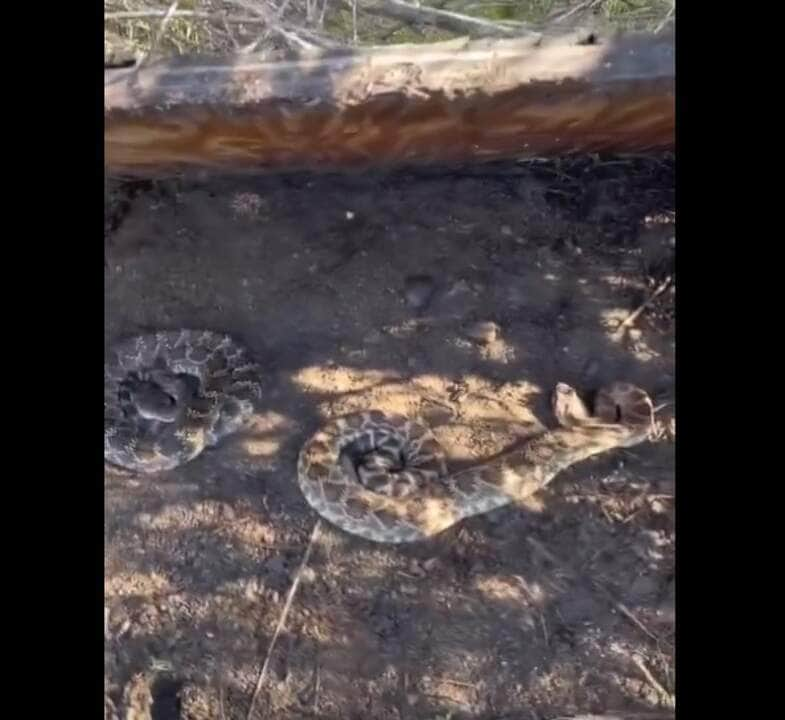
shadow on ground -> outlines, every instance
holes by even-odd
[[[591,388],[615,378],[637,382],[662,401],[673,401],[672,296],[664,293],[620,341],[610,331],[673,270],[673,168],[670,159],[606,160],[579,158],[558,163],[489,166],[482,170],[332,177],[297,175],[201,183],[183,181],[114,188],[106,251],[107,342],[152,329],[195,327],[231,332],[250,347],[267,371],[256,427],[176,471],[151,478],[106,471],[107,694],[117,706],[135,674],[143,673],[153,696],[152,718],[245,717],[260,668],[316,519],[295,485],[295,454],[326,416],[369,407],[418,415],[431,423],[456,467],[487,457],[550,422],[545,395],[560,380]],[[548,718],[576,712],[652,712],[667,708],[673,691],[674,493],[672,441],[600,457],[569,470],[524,507],[509,507],[463,523],[430,542],[401,547],[373,545],[323,525],[280,637],[258,703],[258,717],[381,718]],[[478,323],[493,323],[494,329],[478,340]]]

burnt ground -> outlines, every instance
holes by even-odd
[[[176,471],[150,477],[106,470],[106,714],[147,719],[244,718],[294,577],[301,580],[270,658],[253,718],[538,719],[610,711],[641,717],[668,716],[674,693],[674,373],[673,286],[661,294],[619,339],[612,330],[674,270],[673,162],[669,159],[578,160],[451,172],[337,177],[300,175],[111,185],[108,193],[106,247],[106,343],[136,332],[185,327],[226,330],[247,344],[266,370],[255,426]],[[658,414],[666,431],[660,440],[576,465],[522,506],[511,506],[462,523],[427,543],[383,547],[347,535],[322,522],[307,565],[298,572],[317,518],[300,495],[294,475],[297,450],[326,417],[369,406],[419,416],[431,424],[456,468],[492,455],[551,422],[546,393],[560,380],[589,389],[613,379],[633,380],[670,405]]]

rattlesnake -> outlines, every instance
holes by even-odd
[[[551,397],[551,406],[560,427],[535,436],[522,447],[508,452],[490,462],[452,474],[447,471],[445,453],[429,429],[416,421],[375,411],[357,413],[334,420],[317,432],[302,448],[298,462],[298,480],[304,496],[317,513],[343,530],[370,540],[385,543],[411,542],[428,538],[471,516],[482,514],[529,496],[546,485],[562,470],[586,458],[617,447],[628,447],[647,440],[653,427],[653,405],[647,393],[631,384],[616,382],[597,392],[592,415],[571,386],[559,382]]]
[[[142,335],[123,340],[111,348],[105,367],[104,454],[108,462],[134,471],[155,472],[172,469],[192,459],[224,437],[241,429],[254,411],[253,401],[261,395],[261,389],[256,375],[257,367],[250,358],[248,351],[227,335],[198,330],[181,330]]]

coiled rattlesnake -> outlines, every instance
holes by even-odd
[[[377,542],[398,543],[421,540],[432,536],[466,518],[493,510],[526,497],[547,485],[559,472],[579,461],[614,448],[631,446],[647,440],[653,427],[653,405],[645,391],[626,383],[615,383],[598,391],[592,415],[572,387],[559,382],[552,395],[551,405],[560,427],[532,438],[520,449],[513,450],[488,463],[453,474],[447,472],[445,454],[428,428],[407,418],[375,412],[358,413],[335,420],[316,433],[301,449],[298,464],[299,484],[309,504],[324,518],[346,531]]]
[[[137,336],[123,341],[114,346],[105,365],[105,460],[131,470],[143,472],[156,472],[174,468],[192,459],[224,437],[241,429],[255,409],[252,402],[260,396],[261,388],[256,375],[257,367],[251,360],[247,351],[228,336],[207,331],[183,330]]]

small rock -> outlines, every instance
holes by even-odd
[[[425,275],[414,275],[406,278],[405,283],[404,295],[407,305],[412,308],[418,310],[424,308],[431,300],[435,291],[435,281],[431,276]]]
[[[511,227],[510,226],[505,224],[500,227],[500,233],[505,236],[512,236],[513,232]]]
[[[314,582],[316,578],[316,572],[310,567],[307,566],[303,568],[301,575],[301,580],[303,584],[310,584]]]
[[[466,335],[473,340],[483,343],[490,343],[497,339],[500,334],[500,329],[498,325],[491,321],[480,321],[471,324],[466,329]]]
[[[667,509],[665,505],[662,501],[658,499],[653,499],[650,505],[651,511],[655,514],[661,515],[665,513]]]

